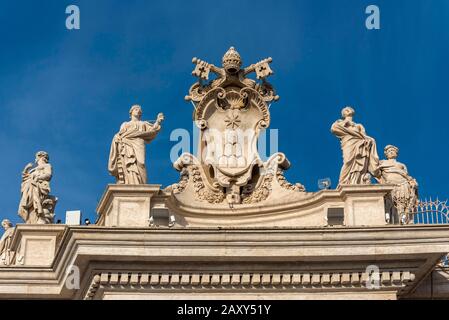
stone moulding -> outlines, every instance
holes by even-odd
[[[335,290],[341,289],[366,290],[366,284],[370,281],[368,273],[358,272],[348,272],[326,273],[321,272],[289,273],[208,273],[201,272],[193,273],[157,273],[115,272],[103,272],[94,276],[85,296],[84,299],[89,300],[94,299],[99,289],[108,290],[196,290],[261,290],[265,291],[270,290],[318,290],[322,289]],[[380,271],[379,285],[378,290],[397,290],[405,287],[415,279],[415,275],[409,271],[389,271]]]
[[[137,292],[153,296],[164,292],[176,295],[183,290],[182,285],[189,287],[188,292],[214,294],[218,292],[232,292],[238,294],[257,292],[262,295],[271,292],[279,297],[285,297],[284,293],[289,293],[291,297],[312,292],[340,292],[351,292],[358,295],[371,294],[363,285],[363,275],[368,265],[377,264],[381,272],[381,290],[394,296],[407,297],[449,249],[449,226],[412,226],[313,228],[181,228],[165,229],[46,225],[42,226],[18,225],[13,240],[13,250],[20,243],[19,239],[33,229],[44,238],[50,233],[61,233],[52,263],[39,266],[19,265],[0,268],[0,298],[48,298],[83,299],[93,294],[96,289],[119,294]],[[70,290],[66,288],[67,270],[72,264],[80,267],[81,290]]]

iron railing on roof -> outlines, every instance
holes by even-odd
[[[419,200],[415,208],[415,211],[411,213],[413,218],[411,220],[415,224],[449,224],[449,208],[447,204],[448,200],[441,201],[437,198],[436,200],[432,200],[430,197],[429,200]],[[447,255],[439,262],[438,266],[443,267],[449,267],[449,255]]]
[[[413,224],[449,224],[449,208],[447,204],[448,200],[442,201],[438,199],[434,200],[431,199],[419,200],[415,208],[415,211],[410,214],[413,216]]]

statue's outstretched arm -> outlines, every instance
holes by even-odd
[[[161,127],[162,122],[165,118],[163,113],[159,113],[157,116],[156,122],[154,123],[153,127],[155,130],[159,130]]]

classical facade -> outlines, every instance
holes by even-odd
[[[54,224],[49,220],[24,219],[25,223],[14,226],[4,220],[5,234],[1,241],[0,298],[93,299],[397,299],[449,297],[444,270],[437,266],[449,250],[449,224],[422,225],[413,223],[418,203],[418,184],[409,174],[404,164],[397,162],[398,148],[390,145],[385,148],[386,160],[379,160],[375,139],[367,135],[364,126],[353,121],[355,110],[351,107],[344,107],[341,118],[331,126],[331,131],[341,142],[343,161],[339,184],[335,189],[308,192],[300,182],[288,182],[283,173],[291,166],[286,154],[278,152],[263,162],[257,150],[258,135],[271,124],[270,105],[280,99],[267,79],[272,75],[271,57],[245,67],[239,54],[232,46],[223,57],[220,67],[194,57],[194,75],[197,79],[185,99],[194,104],[193,118],[200,131],[197,155],[185,153],[172,165],[180,172],[180,180],[165,188],[147,182],[145,162],[145,144],[156,138],[164,118],[161,113],[155,123],[142,121],[142,107],[134,105],[130,111],[131,120],[124,123],[112,140],[108,171],[117,181],[107,186],[97,208],[98,218],[94,225],[82,226]],[[27,182],[39,167],[49,169],[48,162],[40,161],[24,170],[23,200],[18,213],[32,212],[37,217],[46,217],[41,208],[48,195],[41,186],[43,179]],[[429,276],[440,279],[438,295],[429,295]]]

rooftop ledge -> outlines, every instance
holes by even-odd
[[[98,218],[97,224],[102,226],[135,227],[146,227],[151,225],[152,218],[158,211],[166,215],[166,222],[158,224],[168,226],[171,220],[174,227],[231,227],[235,226],[244,227],[309,227],[316,226],[320,227],[329,226],[329,210],[339,209],[342,215],[340,224],[346,226],[379,226],[386,225],[384,197],[393,189],[393,185],[346,185],[340,186],[335,190],[323,190],[315,193],[299,192],[285,194],[285,196],[266,201],[261,204],[241,204],[230,206],[224,203],[220,204],[196,201],[183,194],[178,195],[160,190],[160,185],[108,185],[97,208]]]
[[[72,265],[79,267],[83,288],[101,288],[93,297],[105,290],[119,290],[110,283],[116,275],[130,274],[136,279],[145,274],[161,277],[166,273],[194,279],[196,273],[212,275],[223,267],[228,271],[240,274],[252,269],[251,274],[280,273],[282,277],[315,277],[318,282],[313,286],[305,284],[301,287],[292,286],[296,293],[326,286],[324,275],[340,279],[349,279],[353,273],[362,277],[368,265],[378,265],[385,280],[383,288],[392,294],[408,295],[425,278],[442,256],[449,252],[449,225],[414,225],[400,226],[394,225],[362,227],[358,226],[334,227],[225,227],[221,228],[213,227],[161,228],[51,225],[18,225],[13,236],[13,249],[24,257],[21,264],[0,268],[0,298],[4,294],[9,297],[85,298],[89,291],[70,291],[64,285],[67,278],[67,269]],[[389,276],[400,279],[407,277],[407,282],[388,282]],[[348,290],[340,283],[331,290]],[[104,286],[95,284],[102,276],[105,280]],[[152,292],[156,289],[142,285],[138,287]],[[163,290],[177,290],[175,285]],[[195,290],[207,290],[204,286]],[[92,281],[95,287],[88,287]],[[41,253],[50,252],[50,256]]]

